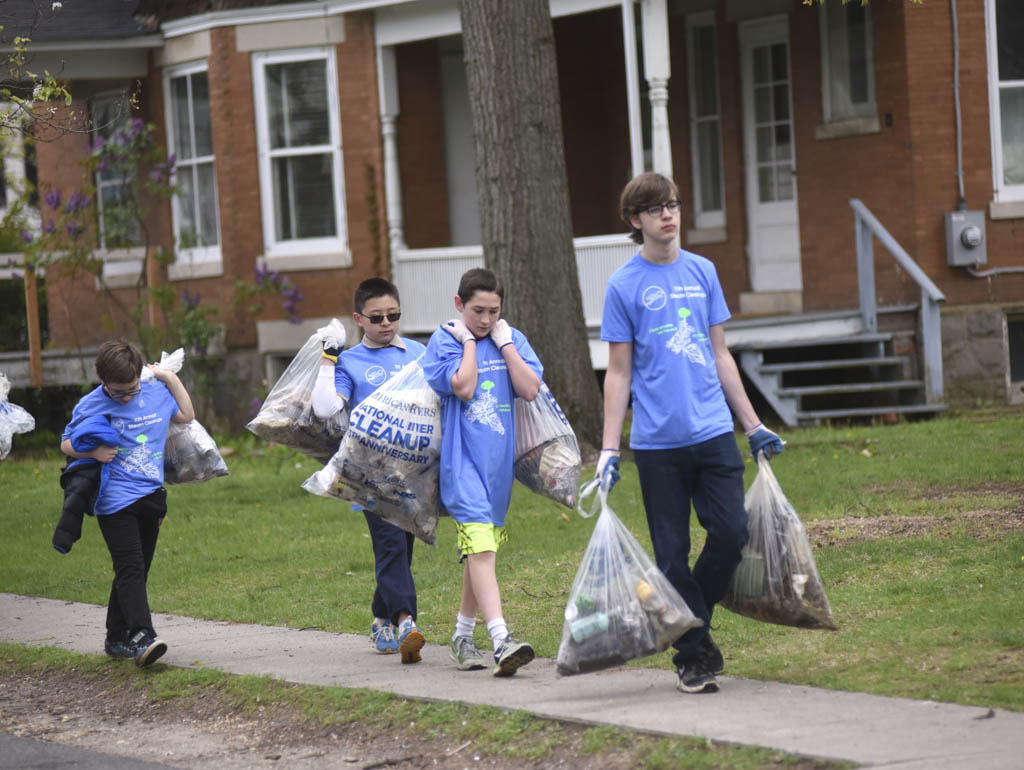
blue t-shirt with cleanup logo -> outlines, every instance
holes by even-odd
[[[632,343],[631,397],[633,410],[629,446],[634,449],[667,449],[693,445],[734,430],[733,418],[720,383],[710,338],[710,327],[724,323],[730,316],[715,268],[708,259],[680,249],[677,259],[669,264],[653,264],[638,253],[611,275],[606,288],[601,334],[602,341]]]
[[[335,366],[335,390],[348,400],[350,408],[357,405],[406,365],[420,357],[427,349],[422,343],[402,337],[406,349],[393,345],[382,347],[369,347],[362,342],[341,353]]]
[[[82,398],[75,407],[71,418],[62,435],[62,440],[71,437],[78,425],[88,418],[98,416],[106,417],[119,438],[117,456],[108,464],[109,470],[94,507],[95,515],[114,514],[160,488],[164,478],[164,449],[171,418],[180,411],[177,402],[163,383],[156,380],[140,382],[141,392],[126,403],[107,397],[101,385]]]
[[[489,336],[476,342],[478,374],[476,390],[472,401],[462,401],[452,390],[451,380],[462,362],[463,346],[443,329],[437,329],[429,341],[422,363],[426,380],[440,396],[442,427],[440,489],[443,507],[459,523],[476,522],[504,526],[514,480],[514,421],[513,400],[516,396],[504,358]],[[512,328],[513,343],[522,358],[539,377],[543,377],[543,367],[525,335]]]

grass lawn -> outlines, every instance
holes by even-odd
[[[1021,456],[1024,415],[1018,410],[962,412],[924,422],[783,431],[788,450],[772,462],[777,479],[812,534],[817,562],[840,631],[810,631],[767,625],[719,609],[712,623],[730,674],[865,692],[1024,710],[1024,473]],[[366,634],[374,565],[365,522],[343,502],[311,496],[299,486],[318,466],[305,457],[247,436],[219,441],[236,452],[227,459],[231,475],[202,485],[169,488],[169,509],[150,579],[150,602],[155,611],[228,620]],[[14,450],[0,466],[0,591],[103,604],[110,590],[110,560],[95,521],[86,519],[82,540],[64,557],[49,545],[63,497],[57,480],[62,461],[56,452],[21,455],[17,436]],[[519,636],[529,639],[543,657],[554,657],[561,635],[563,605],[594,523],[516,486],[509,518],[510,540],[497,559],[506,617]],[[443,643],[449,638],[458,606],[461,575],[451,519],[441,519],[436,549],[418,542],[413,565],[419,596],[419,624],[430,642]],[[625,460],[622,481],[611,494],[611,505],[650,553],[650,545],[634,466]],[[630,664],[670,669],[668,653]],[[701,546],[703,531],[694,523],[695,549]],[[751,482],[757,467],[750,462],[746,481]]]

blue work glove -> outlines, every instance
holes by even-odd
[[[763,424],[759,424],[746,433],[754,459],[757,460],[759,452],[764,452],[766,459],[770,460],[773,456],[781,453],[785,447],[785,443],[776,433],[766,428]]]
[[[603,449],[600,453],[594,477],[600,479],[600,485],[605,492],[609,492],[620,479],[619,465],[620,463],[620,452],[617,450]]]

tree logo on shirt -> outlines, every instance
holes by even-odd
[[[663,288],[657,285],[646,288],[642,295],[642,302],[645,307],[650,310],[659,310],[664,307],[667,301],[667,294]]]
[[[364,374],[365,378],[368,383],[377,387],[387,379],[387,373],[385,369],[378,365],[368,367]]]
[[[702,352],[693,340],[696,330],[687,320],[692,313],[688,308],[679,308],[677,312],[680,319],[677,329],[667,343],[667,347],[675,354],[685,354],[690,362],[701,365],[706,365],[706,361]]]
[[[493,431],[504,436],[505,430],[497,413],[497,399],[490,391],[496,386],[492,380],[486,380],[480,384],[480,389],[484,392],[479,396],[475,398],[464,407],[465,416],[469,422],[479,422],[489,426]]]
[[[125,470],[153,479],[160,479],[160,469],[153,463],[151,454],[147,447],[148,436],[141,433],[136,438],[137,446],[124,458],[123,463]]]

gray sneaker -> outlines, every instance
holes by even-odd
[[[450,657],[457,665],[458,670],[478,670],[486,667],[484,654],[476,647],[472,638],[460,636],[453,639],[450,648]]]
[[[497,677],[508,677],[514,675],[519,668],[527,664],[535,658],[535,652],[530,644],[515,639],[510,633],[499,645],[494,653],[495,667],[492,674]]]

